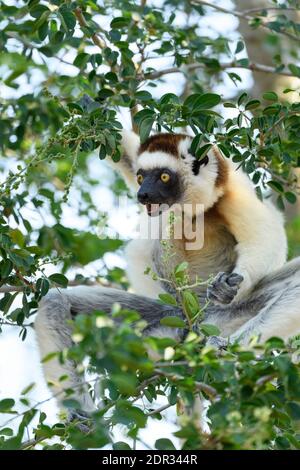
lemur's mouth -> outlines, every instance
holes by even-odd
[[[156,216],[160,214],[161,212],[160,208],[161,204],[152,204],[148,203],[146,205],[146,209],[149,217],[150,216]]]

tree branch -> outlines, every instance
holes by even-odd
[[[0,287],[0,294],[6,293],[17,292],[22,292],[29,286],[25,285],[17,286],[3,285],[5,286]],[[101,286],[105,285],[107,287],[112,287],[111,284],[105,284],[98,281],[96,282],[92,281],[88,281],[85,283],[74,280],[75,281],[69,281],[68,283],[68,287],[79,286],[85,285],[92,286],[100,285]],[[31,288],[35,287],[34,283],[33,285],[32,283]]]
[[[243,10],[244,15],[245,14],[249,14],[254,15],[263,11],[267,11],[265,12],[272,11],[278,11],[282,12],[287,11],[295,11],[299,12],[299,8],[291,7],[262,7],[260,8],[256,7],[258,8],[253,8],[245,10]]]
[[[202,382],[195,381],[195,387],[198,391],[205,392],[208,396],[212,398],[216,398],[217,394],[217,390],[215,388],[208,385]],[[184,377],[180,376],[176,374],[170,373],[160,369],[154,369],[155,374],[160,375],[174,381],[177,381],[184,380]]]
[[[173,404],[168,404],[170,403],[166,404],[154,410],[149,411],[147,414],[147,416],[152,416],[158,414],[156,413],[160,413],[173,406],[175,405]]]
[[[209,7],[226,14],[230,14],[242,20],[251,21],[253,20],[253,16],[249,15],[247,11],[248,10],[242,11],[230,10],[210,2],[202,0],[192,0],[191,3],[192,4],[196,5],[200,5]],[[300,41],[300,37],[286,31],[279,31],[275,33],[284,35],[295,41],[299,42]],[[266,29],[269,31],[272,31],[268,25],[267,23],[262,21],[258,26],[258,27]]]
[[[76,17],[81,28],[88,28],[88,25],[83,15],[82,11],[80,7],[76,7],[74,11],[74,13]],[[91,35],[91,38],[94,44],[100,48],[102,51],[105,47],[106,49],[106,44],[104,40],[101,38],[95,33]]]
[[[221,70],[225,70],[233,68],[237,68],[246,69],[252,71],[256,71],[264,73],[275,73],[279,75],[291,77],[297,77],[294,74],[285,70],[278,71],[275,67],[270,66],[256,63],[250,63],[247,65],[242,65],[234,61],[227,63],[219,64]],[[205,68],[207,64],[200,63],[196,63],[185,66],[185,68],[173,67],[148,73],[142,74],[139,77],[140,80],[153,80],[161,77],[168,74],[179,73],[183,73],[192,71],[196,70],[200,68]]]

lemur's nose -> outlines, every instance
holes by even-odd
[[[137,195],[138,201],[143,204],[147,203],[149,200],[149,196],[148,192],[143,191],[139,191]]]

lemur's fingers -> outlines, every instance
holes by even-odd
[[[74,424],[82,433],[86,434],[90,432],[91,430],[91,422],[89,417],[86,413],[81,410],[70,409],[68,413],[67,420],[68,423],[74,423]]]
[[[214,303],[223,304],[230,304],[238,292],[238,288],[243,279],[239,274],[234,273],[230,274],[222,272],[215,277],[212,283],[207,290],[207,298]]]
[[[242,282],[244,278],[240,275],[234,272],[229,275],[228,274],[227,280],[226,282],[231,286],[239,286]]]
[[[211,346],[218,350],[224,349],[228,346],[229,342],[228,339],[224,338],[220,336],[210,336],[207,340],[206,345]]]

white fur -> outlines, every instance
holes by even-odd
[[[268,201],[261,202],[257,197],[253,187],[249,183],[249,178],[240,171],[231,171],[229,174],[229,195],[228,199],[224,198],[224,203],[221,202],[220,206],[228,222],[230,230],[235,237],[238,243],[236,249],[238,256],[237,262],[234,272],[240,274],[244,277],[244,281],[240,287],[238,295],[235,300],[242,298],[248,290],[267,274],[271,273],[281,267],[285,263],[287,255],[287,241],[284,226],[284,222],[282,214],[278,211],[272,203]]]
[[[149,170],[157,168],[169,168],[175,171],[180,171],[182,167],[181,162],[167,153],[165,152],[150,152],[146,151],[141,154],[137,159],[136,164],[136,171],[139,169]]]
[[[163,293],[164,292],[159,282],[153,280],[150,275],[145,275],[145,269],[148,267],[153,267],[151,256],[152,252],[152,240],[144,240],[139,239],[129,242],[124,253],[128,264],[127,273],[131,285],[135,293],[152,298],[157,298],[159,293]]]
[[[208,153],[209,159],[208,164],[201,167],[198,175],[193,175],[191,168],[194,157],[188,153],[192,138],[187,137],[179,142],[179,154],[184,158],[178,159],[164,152],[144,152],[139,156],[135,156],[134,165],[136,170],[168,167],[178,172],[182,177],[184,184],[184,193],[180,203],[185,204],[199,204],[205,211],[212,207],[218,200],[225,201],[220,203],[221,212],[228,224],[231,232],[238,242],[236,248],[238,259],[234,271],[243,276],[244,280],[235,301],[242,298],[254,284],[267,274],[272,272],[283,265],[286,260],[287,246],[283,217],[275,207],[269,202],[261,202],[257,197],[253,187],[248,177],[230,161],[226,162],[229,168],[229,177],[226,187],[216,188],[215,184],[218,174],[218,162],[213,150]],[[145,289],[143,272],[145,268],[151,261],[151,248],[149,240],[145,242],[140,241],[127,257],[130,265],[130,277],[137,292],[140,288]],[[130,150],[125,151],[132,156],[137,148],[136,136],[133,144],[124,140],[129,146]],[[155,283],[151,282],[146,295],[157,295],[158,290],[154,287]]]

